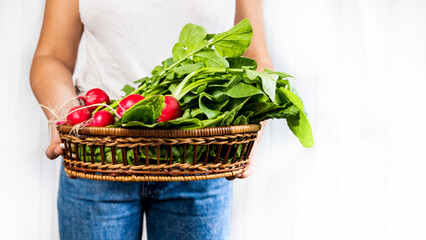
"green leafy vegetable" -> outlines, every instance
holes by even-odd
[[[263,94],[263,92],[259,89],[252,85],[247,84],[242,82],[239,83],[227,91],[225,94],[230,97],[235,98],[241,98],[250,96],[258,94]]]
[[[122,88],[122,90],[125,94],[126,96],[130,94],[131,92],[135,91],[135,88],[127,84]]]
[[[230,30],[220,34],[218,34],[213,38],[212,43],[214,44],[215,48],[219,55],[226,57],[238,57],[244,54],[244,53],[249,46],[253,35],[253,31],[248,19],[244,19]]]
[[[313,138],[312,131],[310,124],[304,112],[300,112],[300,114],[299,118],[291,117],[287,119],[287,123],[290,128],[294,134],[298,137],[301,143],[304,147],[309,148],[313,147],[314,142]]]
[[[121,123],[124,124],[134,121],[140,122],[148,124],[152,124],[155,123],[156,118],[154,118],[154,109],[152,106],[146,105],[142,105],[134,108],[130,109],[124,114],[123,115],[121,119]]]
[[[153,128],[195,129],[199,128],[257,123],[264,120],[273,118],[286,119],[289,127],[294,134],[305,147],[313,147],[312,129],[306,116],[304,104],[291,86],[289,79],[294,77],[284,73],[266,69],[262,72],[256,71],[257,65],[255,60],[242,56],[249,46],[253,35],[253,31],[249,21],[245,19],[226,32],[209,35],[203,27],[192,24],[185,25],[180,34],[178,41],[172,49],[172,57],[165,60],[159,65],[154,68],[150,77],[144,77],[134,82],[139,85],[136,89],[128,85],[123,88],[124,94],[140,94],[147,98],[128,109],[115,126],[130,128],[140,127]],[[157,122],[156,120],[164,107],[164,99],[162,95],[171,95],[179,101],[183,113],[180,118],[164,122]],[[176,158],[185,161],[182,157],[182,149],[175,147],[172,151]],[[148,154],[149,158],[156,158],[156,152],[150,150]],[[241,154],[243,149],[239,147],[231,151]],[[139,153],[142,159],[145,153],[143,151]],[[116,108],[118,103],[114,103],[110,106]],[[214,150],[210,155],[215,155]]]
[[[229,63],[229,67],[232,68],[243,68],[247,69],[256,70],[257,68],[257,64],[255,60],[245,57],[239,56],[241,57],[231,58],[227,58],[227,60]]]

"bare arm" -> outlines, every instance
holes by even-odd
[[[66,101],[76,96],[76,94],[72,79],[72,75],[77,57],[78,46],[80,41],[83,28],[80,18],[78,8],[78,1],[72,0],[46,0],[45,15],[38,45],[34,57],[31,69],[30,77],[30,81],[33,92],[39,103],[51,107],[56,110]],[[52,129],[52,140],[46,152],[47,157],[53,159],[59,156],[63,152],[59,147],[60,140],[56,129]],[[76,101],[70,103],[61,114],[67,113],[68,108],[78,104]],[[54,116],[50,112],[44,109],[47,118],[50,119]]]
[[[265,31],[263,9],[263,0],[236,0],[235,24],[246,18],[249,19],[251,24],[253,28],[253,37],[250,46],[247,50],[244,55],[253,59],[257,61],[258,65],[258,70],[261,71],[265,68],[273,70],[273,66],[272,61],[269,55],[266,43],[265,35]]]
[[[235,23],[239,22],[245,18],[249,19],[253,28],[253,37],[250,46],[247,50],[244,55],[253,59],[257,61],[258,65],[258,71],[263,71],[265,68],[273,70],[273,66],[272,61],[269,55],[266,43],[265,34],[264,20],[263,9],[263,4],[262,0],[236,0],[236,4]],[[266,121],[261,122],[262,128],[259,133],[258,137],[252,149],[247,167],[247,170],[238,178],[245,178],[252,174],[256,155],[257,149],[258,144],[263,135],[264,130],[266,123]],[[230,180],[234,179],[233,177],[229,177]]]

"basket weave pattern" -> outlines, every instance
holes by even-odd
[[[63,164],[67,173],[76,177],[100,180],[133,182],[146,181],[186,181],[210,179],[237,175],[245,171],[245,166],[261,125],[255,124],[247,125],[198,129],[194,130],[169,130],[108,128],[86,127],[79,130],[78,134],[72,131],[72,126],[63,125],[58,127],[62,143],[65,147]],[[95,147],[100,147],[100,161],[95,161]],[[107,162],[106,149],[112,151],[111,159]],[[175,156],[176,152],[180,152],[184,156]],[[119,162],[117,158],[118,151],[121,153]],[[128,158],[128,154],[132,156],[132,162]],[[155,152],[154,157],[148,153]],[[80,153],[77,149],[83,149]]]

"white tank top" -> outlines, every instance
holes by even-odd
[[[94,87],[102,88],[108,93],[112,94],[112,98],[122,97],[121,89],[126,84],[133,85],[134,81],[146,76],[150,76],[152,69],[162,61],[172,56],[172,47],[178,40],[180,31],[185,24],[192,23],[205,27],[208,33],[216,33],[226,31],[234,25],[235,1],[229,0],[92,0],[80,0],[79,4],[81,20],[84,25],[83,42],[82,46],[86,56],[82,60],[80,55],[85,55],[79,53],[79,63],[81,67],[74,76],[76,86],[82,93]]]

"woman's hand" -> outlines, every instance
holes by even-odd
[[[246,167],[246,171],[239,175],[230,177],[226,177],[227,180],[234,180],[235,178],[239,178],[243,179],[246,178],[252,174],[254,170],[254,168],[256,157],[258,145],[263,135],[266,124],[266,121],[264,121],[260,123],[262,127],[258,134],[258,136],[254,144],[250,153],[248,161]]]
[[[249,176],[253,173],[254,169],[254,165],[256,158],[256,154],[257,146],[258,144],[256,139],[256,142],[251,151],[248,162],[247,161],[246,169],[242,174],[235,176],[230,177],[226,177],[227,180],[234,180],[235,178],[239,178],[243,179]]]
[[[57,158],[58,157],[63,154],[63,150],[60,146],[61,142],[59,135],[56,129],[57,128],[51,127],[51,140],[49,145],[47,148],[45,153],[48,158],[52,160]]]
[[[52,160],[56,159],[58,157],[64,153],[64,150],[60,147],[61,141],[59,135],[59,134],[56,128],[52,126],[51,129],[51,140],[49,145],[45,153],[48,158]],[[66,173],[67,176],[72,179],[73,179],[77,178],[73,176]]]

